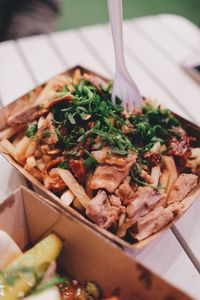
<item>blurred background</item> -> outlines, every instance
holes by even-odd
[[[0,0],[0,41],[15,39],[26,36],[38,34],[58,30],[62,30],[100,23],[108,22],[107,4],[107,0]],[[123,0],[124,10],[124,18],[135,18],[141,16],[164,13],[177,14],[187,18],[199,26],[200,24],[200,0]]]
[[[187,18],[199,26],[200,26],[200,0],[123,0],[124,10],[124,18],[128,19],[142,16],[155,14],[166,13],[177,14],[183,16]],[[72,28],[99,23],[108,22],[107,5],[107,0],[64,0],[61,5],[61,14],[58,21],[58,29],[61,30],[65,29]]]

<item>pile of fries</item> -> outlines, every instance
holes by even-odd
[[[123,199],[124,195],[120,194],[120,187],[124,184],[128,184],[134,196],[129,195],[135,202],[140,196],[139,191],[146,188],[156,191],[154,196],[162,192],[162,196],[155,205],[149,204],[145,198],[149,218],[160,208],[165,209],[176,202],[180,202],[197,183],[200,167],[200,147],[192,144],[187,136],[184,146],[188,143],[187,153],[184,148],[179,151],[185,151],[180,157],[185,159],[181,168],[177,161],[177,156],[168,152],[167,144],[161,138],[156,140],[152,138],[150,143],[141,150],[142,154],[139,165],[137,151],[123,139],[119,148],[106,144],[102,131],[97,126],[88,140],[87,135],[95,126],[92,114],[82,110],[79,115],[69,113],[67,117],[72,131],[75,125],[81,127],[77,123],[81,116],[81,124],[86,122],[89,129],[87,133],[84,126],[83,132],[84,140],[79,136],[74,144],[70,141],[66,141],[66,148],[63,148],[59,135],[61,133],[65,134],[65,142],[67,138],[67,129],[60,125],[60,120],[55,120],[55,106],[66,112],[68,108],[64,107],[76,99],[76,91],[82,88],[81,81],[87,82],[91,85],[86,86],[84,91],[90,99],[94,90],[96,94],[105,96],[108,90],[108,84],[101,79],[87,74],[81,74],[80,69],[76,69],[72,77],[63,74],[54,78],[24,97],[31,97],[30,106],[7,118],[7,127],[0,134],[0,146],[2,151],[8,154],[28,172],[45,186],[49,190],[53,191],[60,199],[64,206],[71,206],[83,213],[87,212],[93,200],[98,194],[98,190],[106,190],[104,186],[97,188],[92,188],[94,181],[93,177],[103,159],[106,166],[114,165],[116,169],[121,171],[126,160],[132,154],[133,160],[128,172],[114,191],[107,189],[107,196],[110,200],[109,204],[112,209],[117,207],[116,211],[117,217],[113,217],[113,212],[108,216],[103,215],[109,222],[96,221],[95,217],[88,211],[88,217],[101,226],[107,228],[117,225],[116,235],[124,238],[127,233],[127,229],[131,228],[135,223],[131,221],[128,212],[131,208],[131,200],[126,198],[127,204],[120,203],[119,207],[112,203],[111,198],[112,194]],[[176,190],[180,190],[179,184],[185,177],[180,175],[195,174],[195,182],[180,196]],[[125,137],[135,128],[126,122],[121,126]],[[143,213],[137,219],[138,228],[147,222]],[[182,127],[180,125],[172,127],[177,136],[182,134]],[[141,240],[149,236],[132,233],[135,239]],[[172,136],[175,140],[170,141],[173,149],[178,148],[176,137]],[[98,151],[104,151],[104,157],[99,159],[96,155]],[[146,163],[153,157],[154,160],[150,167]],[[113,118],[108,118],[109,122],[108,126],[112,127]],[[83,163],[83,158],[89,162],[89,167]],[[149,235],[159,230],[159,225],[156,230],[152,229]],[[81,141],[78,150],[76,142]],[[85,178],[81,177],[83,168]],[[95,132],[95,145],[93,142]],[[141,113],[136,112],[137,117]],[[137,170],[131,167],[135,165]],[[121,116],[125,118],[122,111]],[[73,154],[75,158],[70,159]],[[86,145],[86,141],[91,144]]]

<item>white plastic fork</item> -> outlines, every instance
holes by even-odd
[[[138,88],[131,77],[128,71],[126,66],[124,57],[123,40],[123,34],[122,23],[123,19],[122,6],[122,0],[108,0],[108,7],[113,39],[115,54],[115,75],[112,94],[112,102],[115,103],[116,101],[116,96],[122,100],[124,109],[127,112],[132,112],[136,107],[136,109],[140,107],[142,101],[140,93]]]

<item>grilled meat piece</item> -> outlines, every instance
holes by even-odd
[[[95,171],[91,180],[90,186],[92,190],[99,189],[105,189],[112,194],[129,173],[132,165],[136,160],[136,154],[134,154],[130,153],[127,157],[123,158],[124,162],[123,166],[119,167],[114,165],[108,165],[98,166]]]
[[[181,158],[183,164],[184,164],[191,154],[191,149],[190,145],[191,141],[194,141],[195,139],[194,137],[190,137],[183,128],[179,127],[174,129],[179,133],[180,137],[173,136],[169,138],[168,145],[169,143],[169,150],[167,151],[168,155],[173,155],[178,157]]]
[[[168,203],[173,203],[182,201],[185,196],[197,185],[198,176],[193,174],[189,174],[183,173],[179,175],[179,176],[173,185],[168,198]]]
[[[86,179],[86,167],[85,167],[83,158],[77,159],[71,158],[69,161],[69,165],[72,170],[72,171],[74,175],[78,180],[80,183],[84,183]]]
[[[96,76],[92,74],[90,74],[84,73],[83,75],[83,79],[84,79],[92,84],[98,91],[102,92],[107,88],[108,84],[108,83],[101,78]]]
[[[160,191],[156,191],[153,189],[149,187],[139,187],[132,201],[127,207],[127,212],[130,222],[128,222],[133,224],[137,222],[138,218],[139,218],[145,215],[166,195],[164,193]]]
[[[157,232],[163,228],[173,220],[175,215],[180,214],[181,214],[181,210],[182,206],[180,203],[175,203],[165,208],[161,206],[156,208],[145,216],[139,218],[137,224],[138,232],[137,234],[133,234],[134,238],[135,238],[140,241],[144,239]]]
[[[200,175],[200,156],[197,157],[193,159],[188,159],[186,162],[185,167],[191,170],[193,172],[191,173],[195,173],[199,175]]]
[[[30,106],[23,108],[18,112],[15,114],[10,116],[7,120],[7,125],[12,127],[25,123],[30,122],[34,120],[33,117],[33,115],[35,119],[35,115],[40,108],[39,106]]]
[[[58,138],[53,125],[52,119],[52,115],[50,112],[47,117],[43,122],[42,126],[38,129],[37,133],[37,137],[41,140],[46,144],[50,145],[52,144],[56,144],[58,142]],[[44,133],[47,129],[48,133],[46,137],[44,134]]]
[[[122,156],[114,154],[112,154],[110,149],[109,147],[105,147],[105,148],[100,149],[102,150],[92,151],[91,153],[96,160],[97,160],[99,164],[103,164],[114,165],[120,167],[122,167],[127,163],[133,160],[134,163],[136,159],[136,154],[130,152],[128,156]]]
[[[145,152],[143,155],[143,158],[148,161],[148,164],[152,167],[159,165],[162,161],[162,157],[160,153],[151,151],[147,151],[149,152]]]
[[[118,218],[120,208],[117,206],[111,205],[111,204],[107,195],[105,191],[101,190],[99,190],[97,194],[88,204],[86,210],[86,215],[94,222],[104,228],[109,228]]]
[[[128,182],[123,182],[119,187],[116,192],[116,195],[119,196],[123,204],[123,205],[127,205],[133,200],[135,196],[135,192]]]
[[[66,185],[60,176],[58,175],[57,170],[58,169],[52,169],[49,173],[49,175],[46,175],[44,178],[44,184],[47,189],[56,192],[62,191],[62,190],[66,189]]]
[[[74,99],[74,96],[70,93],[66,93],[66,94],[58,98],[56,98],[49,102],[45,105],[45,109],[49,110],[55,105],[62,102],[66,102],[64,101],[68,102]]]

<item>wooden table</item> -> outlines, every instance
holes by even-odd
[[[128,68],[143,94],[150,97],[158,99],[179,114],[199,124],[200,120],[200,86],[187,74],[182,70],[180,63],[194,52],[200,51],[200,30],[184,18],[172,15],[159,15],[126,21],[124,25],[124,36],[126,57]],[[114,71],[114,56],[110,29],[108,25],[99,25],[90,27],[27,38],[16,41],[9,41],[0,44],[0,104],[5,105],[34,87],[35,85],[43,82],[58,73],[76,64],[80,64],[112,78]],[[200,201],[197,201],[191,208],[172,229],[166,231],[161,237],[154,241],[138,254],[132,253],[146,265],[159,274],[189,293],[196,299],[200,299]],[[4,198],[22,184],[26,184],[25,180],[0,156],[0,199]]]

